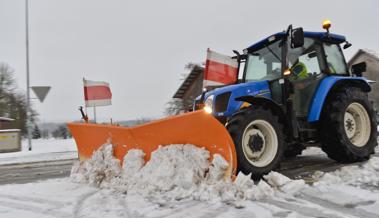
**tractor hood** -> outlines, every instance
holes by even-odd
[[[212,102],[212,110],[214,116],[219,116],[228,117],[232,115],[236,111],[240,109],[243,103],[243,102],[235,100],[237,98],[243,96],[259,96],[269,98],[271,98],[271,94],[268,81],[261,81],[242,83],[240,84],[230,85],[213,90],[206,93],[204,99],[213,98]],[[200,95],[197,99],[198,100],[200,99]]]

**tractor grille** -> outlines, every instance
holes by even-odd
[[[215,112],[223,112],[227,110],[229,99],[231,95],[231,92],[227,92],[216,96],[215,101]]]

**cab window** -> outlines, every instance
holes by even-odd
[[[246,82],[255,81],[269,80],[269,81],[277,79],[281,77],[281,43],[280,45],[281,40],[279,40],[258,50],[248,54],[247,60],[245,66],[245,71],[244,73]]]
[[[322,60],[322,47],[320,42],[312,38],[305,38],[304,43],[302,47],[289,50],[288,55],[289,66],[291,70],[291,78],[294,80],[303,79],[313,75],[317,75],[321,73],[323,68],[324,68]],[[299,71],[296,66],[302,65],[303,69]]]
[[[327,65],[329,72],[329,73],[336,74],[347,74],[347,68],[345,60],[339,45],[335,44],[324,43],[324,47],[326,58]]]

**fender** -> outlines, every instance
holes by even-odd
[[[333,89],[334,89],[342,85],[349,84],[349,86],[353,86],[361,88],[362,90],[366,92],[370,92],[371,88],[366,78],[362,77],[353,77],[333,76],[329,76],[322,80],[318,87],[316,92],[313,98],[308,116],[308,122],[314,122],[319,120],[324,104],[325,101],[329,93],[333,91]]]
[[[280,105],[268,98],[256,96],[242,96],[240,97],[235,98],[236,101],[240,101],[247,102],[253,105],[261,105],[266,106],[266,107],[271,109],[274,113],[279,115],[281,119],[285,117],[285,113]]]

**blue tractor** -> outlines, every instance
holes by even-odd
[[[348,163],[366,160],[374,153],[374,149],[377,144],[377,123],[373,105],[368,99],[368,92],[372,91],[369,84],[362,74],[366,69],[366,63],[362,62],[353,66],[351,70],[348,69],[341,47],[345,49],[351,46],[344,36],[329,33],[330,23],[327,22],[323,25],[327,32],[307,32],[300,28],[292,28],[291,24],[286,31],[274,34],[243,50],[243,55],[235,51],[239,66],[243,74],[237,84],[221,87],[205,92],[195,100],[194,110],[204,108],[225,125],[234,142],[238,160],[237,169],[246,174],[252,174],[252,178],[258,179],[263,175],[277,168],[283,158],[296,156],[307,146],[311,145],[315,146],[319,145],[330,158],[339,162]]]

